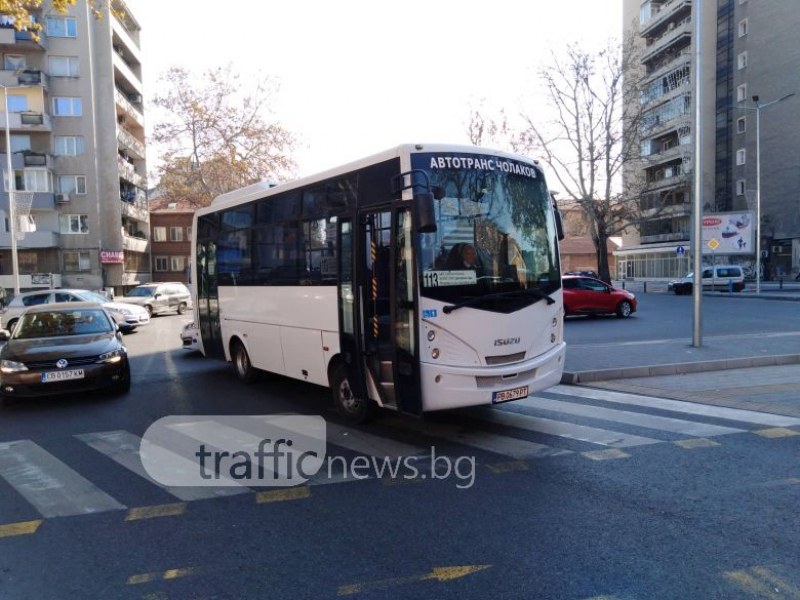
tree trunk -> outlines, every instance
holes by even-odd
[[[598,268],[598,275],[600,279],[608,283],[611,282],[610,272],[607,249],[608,245],[608,237],[604,230],[598,227],[592,236],[596,251]]]

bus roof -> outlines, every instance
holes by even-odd
[[[209,206],[198,210],[195,216],[213,212],[245,202],[262,198],[273,193],[283,192],[337,176],[384,161],[417,152],[454,152],[474,154],[489,154],[532,163],[539,167],[538,161],[522,156],[499,150],[476,146],[447,144],[413,144],[409,143],[399,145],[393,148],[308,176],[280,184],[268,181],[263,181],[219,195],[213,200]]]

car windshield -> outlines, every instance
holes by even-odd
[[[14,339],[29,339],[105,333],[113,331],[113,326],[103,310],[90,308],[85,309],[57,311],[35,312],[23,315],[14,331]]]
[[[155,287],[150,286],[146,287],[138,287],[131,290],[125,296],[132,297],[145,297],[152,296],[155,291]]]
[[[499,291],[513,303],[516,294],[534,299],[538,293],[550,294],[561,286],[561,280],[551,199],[541,171],[528,164],[503,158],[480,155],[443,156],[431,154],[414,155],[414,165],[426,173],[432,187],[441,190],[443,197],[436,201],[437,231],[420,235],[421,295],[449,302],[464,302],[484,296],[495,298]]]

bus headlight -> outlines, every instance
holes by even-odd
[[[436,336],[435,331],[431,330],[429,330],[427,334],[427,338],[429,342],[435,341],[434,340]]]

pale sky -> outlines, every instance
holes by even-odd
[[[524,105],[526,113],[535,117],[536,71],[551,53],[574,41],[588,47],[602,46],[609,38],[621,38],[622,0],[406,0],[397,3],[384,0],[246,0],[228,3],[217,0],[125,0],[141,24],[145,101],[157,92],[158,78],[169,66],[182,66],[196,72],[230,63],[243,75],[260,73],[276,77],[281,82],[273,118],[295,134],[299,141],[295,156],[300,177],[408,142],[468,144],[467,127],[471,107],[502,108],[516,116]],[[151,152],[149,163],[153,167],[156,155]],[[155,122],[148,118],[148,132]]]

